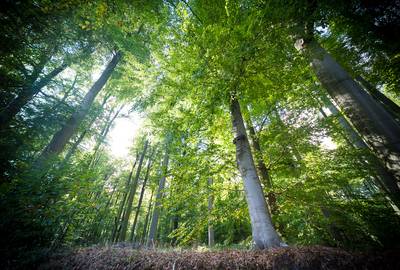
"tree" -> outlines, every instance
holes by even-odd
[[[60,154],[69,140],[76,131],[79,125],[86,116],[94,100],[98,94],[104,86],[110,77],[121,58],[121,52],[116,52],[99,78],[88,91],[79,107],[67,121],[63,127],[55,134],[48,145],[47,145],[38,158],[36,165],[40,167],[46,164],[50,158],[54,157]]]
[[[147,241],[147,245],[148,247],[156,245],[155,244],[159,215],[160,215],[161,201],[162,197],[168,170],[169,155],[168,150],[168,143],[166,143],[164,156],[163,160],[162,169],[161,175],[156,195],[154,207],[152,216],[151,221],[148,238]]]
[[[148,161],[146,173],[143,181],[141,190],[138,202],[135,213],[134,221],[132,227],[130,238],[130,241],[134,241],[136,236],[135,232],[141,207],[144,194],[147,182],[149,178],[150,171],[152,163],[152,159],[155,152],[155,149],[153,149],[148,159]]]
[[[131,184],[128,198],[126,204],[127,202],[126,207],[121,223],[121,228],[119,236],[119,240],[121,241],[125,241],[127,232],[129,219],[132,211],[132,207],[134,196],[135,196],[139,178],[142,167],[143,162],[145,157],[148,146],[148,142],[147,139],[144,143],[144,144],[141,156],[138,165],[135,176]]]
[[[236,155],[238,166],[242,176],[246,192],[246,196],[248,203],[252,227],[252,231],[253,239],[257,247],[261,249],[276,247],[281,245],[281,241],[272,224],[269,212],[265,200],[264,196],[254,163],[242,116],[239,103],[236,97],[232,96],[230,108],[232,120],[234,138],[234,142],[236,146]]]
[[[388,170],[398,181],[400,178],[400,147],[397,143],[397,139],[400,133],[400,126],[392,116],[376,101],[355,82],[344,69],[315,42],[304,45],[304,41],[298,41],[297,47],[306,49],[318,77],[324,87],[349,119],[368,145],[374,152]]]

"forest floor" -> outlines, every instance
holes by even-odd
[[[175,270],[182,269],[304,269],[391,269],[400,269],[400,250],[362,253],[356,252],[348,252],[340,249],[317,246],[310,247],[292,247],[271,249],[266,251],[248,251],[236,250],[214,251],[167,251],[110,247],[96,247],[84,248],[69,252],[62,252],[54,254],[50,259],[39,266],[39,270],[58,269],[171,269]]]

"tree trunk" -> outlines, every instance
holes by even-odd
[[[24,86],[18,96],[13,100],[1,111],[0,116],[0,131],[2,131],[8,127],[11,121],[32,98],[45,86],[49,84],[54,77],[55,77],[67,67],[67,64],[62,64],[43,77],[42,79],[29,85]]]
[[[241,112],[239,103],[236,97],[232,97],[230,107],[233,129],[234,138],[234,143],[236,146],[236,157],[239,170],[243,179],[246,196],[251,222],[253,239],[258,249],[262,249],[281,246],[280,238],[274,228],[272,224],[269,212],[265,200],[264,196],[254,163],[249,142],[247,138],[246,132]]]
[[[152,158],[155,151],[155,149],[154,149],[148,160],[147,168],[145,177],[143,181],[143,182],[139,199],[138,204],[136,210],[135,216],[132,228],[130,237],[130,241],[134,241],[135,233],[135,231],[139,215],[146,186],[149,176],[152,163]]]
[[[387,195],[390,199],[391,202],[397,206],[397,208],[400,208],[400,188],[396,183],[396,179],[393,174],[387,171],[387,170],[382,164],[379,160],[376,160],[376,165],[375,167],[376,171],[376,175],[374,179],[376,183]],[[329,98],[327,98],[324,100],[331,114],[337,116],[340,125],[346,133],[347,139],[352,146],[359,149],[363,149],[368,148],[368,146],[357,133],[346,119],[344,118],[336,107]],[[367,166],[369,165],[366,160],[364,160]]]
[[[397,121],[398,122],[400,122],[400,108],[397,104],[387,97],[377,89],[370,83],[361,76],[357,76],[355,79],[360,85],[384,107],[388,110]]]
[[[93,102],[97,95],[104,86],[114,70],[116,66],[121,58],[121,53],[117,51],[98,80],[93,85],[85,96],[80,106],[73,114],[70,118],[59,131],[55,134],[50,142],[44,150],[43,150],[36,163],[40,167],[46,163],[49,159],[58,155],[62,152],[65,146],[76,131],[79,125],[86,116]]]
[[[208,181],[209,192],[208,201],[208,212],[209,216],[208,223],[208,245],[210,248],[214,246],[214,231],[211,217],[212,215],[212,211],[214,202],[214,198],[212,188],[213,182],[212,178],[209,178]]]
[[[121,225],[121,229],[119,239],[121,241],[125,241],[128,225],[128,224],[132,209],[133,200],[136,192],[138,181],[140,174],[143,162],[147,149],[148,145],[148,141],[146,141],[144,145],[143,151],[141,156],[139,162],[135,177],[133,182],[132,183],[131,188],[127,202],[126,210],[123,217]]]
[[[99,115],[97,113],[89,123],[85,130],[84,130],[78,138],[73,144],[65,156],[64,161],[63,159],[62,164],[61,166],[65,165],[76,151],[79,145],[82,141],[86,135],[87,133],[91,128],[95,121]],[[103,99],[101,106],[102,110],[104,109],[104,105],[105,105],[110,96],[111,95],[106,95]]]
[[[153,197],[153,195],[154,191],[152,190],[150,197],[149,204],[148,202],[148,207],[144,223],[143,228],[143,233],[141,239],[141,243],[145,243],[146,239],[146,236],[148,228],[149,219],[152,207]]]
[[[157,191],[155,204],[152,217],[147,243],[147,247],[154,246],[154,242],[156,237],[159,216],[161,204],[161,200],[163,193],[163,191],[165,184],[166,177],[168,169],[169,156],[168,149],[168,143],[166,143],[166,148],[163,162],[162,167],[163,169],[161,177],[159,182],[159,186]]]
[[[251,118],[250,114],[246,106],[244,106],[244,119],[248,130],[255,154],[255,158],[257,162],[257,168],[261,178],[261,180],[264,185],[268,190],[267,198],[268,202],[268,206],[270,207],[272,214],[276,213],[278,209],[276,202],[276,194],[272,190],[272,183],[269,171],[266,166],[264,162],[263,156],[259,139],[255,131]]]
[[[111,118],[111,116],[113,112],[113,110],[111,111],[100,133],[99,138],[98,138],[95,146],[94,151],[91,162],[90,163],[90,167],[94,166],[95,164],[97,153],[104,142],[113,123],[120,113],[124,106],[123,104],[115,113]]]
[[[139,157],[137,155],[134,163],[128,177],[123,194],[123,199],[122,197],[121,203],[116,216],[114,230],[111,239],[114,242],[118,240],[118,236],[120,231],[120,225],[122,225],[122,220],[121,222],[122,215],[125,205],[128,194],[131,181],[134,169],[135,168]]]
[[[351,123],[362,137],[369,147],[376,155],[388,170],[398,180],[392,185],[397,185],[400,178],[400,127],[392,115],[388,112],[370,95],[360,87],[338,63],[321,47],[315,41],[305,44],[303,40],[296,41],[296,48],[300,49],[304,49],[312,64],[317,76],[321,83],[326,89],[331,97],[344,113]]]

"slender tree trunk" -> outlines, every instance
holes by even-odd
[[[143,233],[141,239],[141,243],[145,243],[147,237],[147,233],[149,221],[149,219],[152,207],[153,198],[154,190],[152,190],[150,197],[149,204],[148,202],[148,207],[144,223],[143,228]]]
[[[122,225],[122,220],[121,222],[123,212],[128,194],[131,181],[134,169],[135,168],[138,161],[138,154],[135,159],[135,161],[130,172],[126,183],[124,192],[123,193],[123,198],[122,198],[120,206],[118,210],[115,222],[114,230],[112,236],[112,241],[114,242],[118,240],[118,236],[120,231],[120,225]]]
[[[143,151],[141,156],[139,162],[135,177],[133,183],[132,182],[131,188],[127,202],[126,210],[123,217],[121,225],[121,229],[119,239],[121,241],[125,241],[128,225],[129,220],[132,210],[132,206],[134,197],[136,192],[138,181],[140,174],[143,162],[147,149],[148,145],[148,141],[146,141],[144,145]]]
[[[113,123],[120,113],[124,106],[123,104],[115,113],[111,118],[112,112],[112,110],[109,115],[109,116],[106,121],[95,146],[93,156],[91,161],[90,166],[93,166],[95,163],[96,157],[99,150],[101,146],[104,142]]]
[[[73,114],[70,118],[60,130],[55,134],[50,142],[47,146],[42,152],[37,161],[35,165],[39,167],[43,166],[49,159],[58,155],[62,152],[65,146],[76,131],[78,127],[82,121],[86,116],[93,102],[97,95],[104,86],[114,70],[116,66],[121,58],[121,53],[117,51],[98,80],[94,84],[90,89],[84,98],[80,106]]]
[[[157,191],[155,204],[152,217],[147,243],[147,247],[154,246],[154,242],[156,238],[158,222],[160,211],[161,203],[161,199],[163,195],[164,186],[165,186],[166,177],[168,169],[169,156],[168,149],[168,143],[166,143],[166,148],[164,156],[164,158],[162,166],[163,169],[161,177],[159,183],[158,189]]]
[[[369,147],[381,161],[390,173],[394,175],[397,180],[393,185],[397,185],[400,178],[400,126],[388,111],[370,95],[360,87],[338,63],[321,47],[315,41],[305,44],[303,39],[296,42],[296,48],[300,49],[304,49],[312,64],[317,76],[321,83],[326,89],[331,97],[344,113],[351,123],[362,137]]]
[[[24,86],[18,96],[7,105],[0,113],[0,131],[6,129],[9,125],[11,121],[21,110],[42,88],[50,83],[54,77],[55,77],[67,67],[67,64],[63,64],[56,68],[37,82],[35,82],[31,85],[27,86]]]
[[[147,182],[149,177],[150,171],[152,164],[152,158],[155,151],[155,149],[154,149],[151,154],[148,161],[146,173],[142,186],[138,203],[136,210],[133,224],[130,237],[130,241],[134,241],[135,239],[135,231],[139,215],[141,207],[144,194]]]
[[[232,97],[230,107],[233,129],[234,138],[234,143],[236,146],[236,156],[238,167],[243,179],[246,195],[251,222],[253,239],[258,249],[262,249],[281,246],[281,241],[272,224],[271,219],[264,196],[254,163],[249,142],[247,138],[246,132],[241,112],[239,103],[236,97]]]
[[[214,246],[214,231],[211,217],[212,215],[212,211],[214,202],[214,198],[212,188],[213,182],[212,178],[209,178],[208,181],[209,192],[208,201],[208,212],[209,216],[208,225],[208,245],[210,248]]]

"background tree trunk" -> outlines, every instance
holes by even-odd
[[[80,106],[73,114],[70,118],[60,130],[55,134],[50,142],[42,152],[38,159],[36,163],[40,167],[46,163],[49,158],[56,156],[62,152],[65,146],[68,142],[77,129],[79,125],[86,116],[93,102],[97,95],[104,86],[114,70],[121,58],[121,53],[117,51],[98,80],[93,85],[85,96]]]
[[[318,78],[329,94],[344,113],[370,148],[382,162],[387,169],[397,180],[393,185],[397,185],[400,178],[400,127],[396,121],[389,112],[370,95],[360,87],[338,63],[315,41],[305,44],[300,39],[296,44],[296,48],[304,48],[310,60]]]
[[[148,160],[148,163],[145,178],[144,178],[142,186],[138,203],[136,210],[135,216],[132,228],[130,239],[130,241],[134,241],[135,233],[135,231],[139,215],[141,207],[144,194],[146,186],[149,176],[152,163],[152,158],[155,151],[155,149],[154,149]]]
[[[154,190],[151,191],[150,199],[148,203],[148,207],[144,223],[143,228],[143,232],[141,238],[141,243],[145,243],[145,242],[147,238],[147,234],[148,226],[150,215],[152,209],[152,205],[153,201]]]
[[[126,209],[126,210],[122,219],[120,235],[119,236],[119,240],[121,241],[125,241],[128,225],[129,220],[132,210],[132,206],[134,197],[136,192],[138,181],[140,174],[143,162],[147,149],[148,145],[148,141],[145,141],[143,151],[139,161],[138,166],[134,180],[132,183],[131,188],[127,202]]]
[[[67,67],[67,64],[64,63],[50,72],[37,82],[33,82],[31,85],[27,85],[23,87],[21,91],[16,98],[9,103],[0,113],[0,131],[7,129],[11,121],[32,98],[45,86],[49,84],[54,77],[55,77]]]
[[[212,189],[213,182],[212,178],[208,178],[209,195],[208,198],[208,212],[209,216],[208,225],[208,245],[209,247],[213,247],[214,245],[214,231],[211,217],[212,213],[213,206],[214,202],[213,190]]]
[[[159,183],[158,189],[157,191],[155,204],[152,217],[147,244],[148,247],[154,245],[155,237],[156,239],[157,228],[159,216],[161,204],[161,199],[163,194],[163,190],[165,185],[166,175],[167,175],[169,158],[168,147],[168,143],[167,141],[162,167],[163,169],[162,174]]]
[[[123,196],[121,201],[120,204],[115,221],[114,231],[113,231],[112,235],[112,239],[111,239],[113,242],[118,241],[118,238],[121,226],[122,220],[122,216],[128,194],[131,181],[134,169],[135,168],[138,161],[139,157],[140,156],[136,155],[135,161],[132,167],[126,182],[125,189],[123,192]]]

